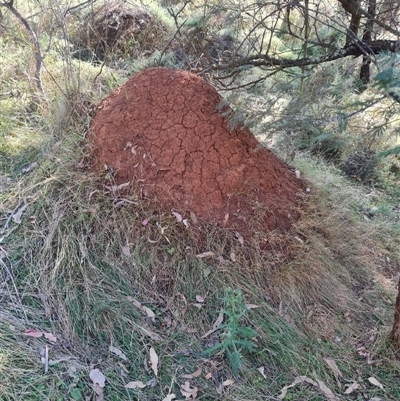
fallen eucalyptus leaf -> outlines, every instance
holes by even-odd
[[[383,385],[375,378],[373,377],[369,377],[368,380],[370,383],[382,389],[383,389]]]
[[[25,205],[19,208],[12,216],[13,221],[17,224],[20,224],[21,222],[21,220],[22,214],[27,207],[28,207],[28,204],[25,204]]]
[[[183,218],[182,219],[182,215],[180,215],[180,214],[176,212],[172,212],[172,213],[175,217],[178,222],[182,222]]]
[[[354,391],[359,388],[359,386],[357,382],[352,383],[349,387],[348,387],[344,393],[346,395],[350,394]]]
[[[90,371],[89,376],[92,381],[95,385],[97,385],[102,388],[104,388],[105,384],[105,377],[103,373],[98,369],[94,369]]]
[[[261,367],[257,369],[266,380],[267,380],[267,377],[264,372],[265,368],[266,367],[262,366]]]
[[[325,358],[324,360],[331,369],[332,370],[337,381],[339,381],[339,378],[343,378],[343,375],[339,369],[336,363],[333,359],[329,358]]]
[[[151,367],[156,377],[158,376],[158,364],[159,360],[158,356],[153,347],[151,347],[149,352],[150,356]]]
[[[238,232],[236,230],[235,235],[237,237],[238,241],[241,245],[244,245],[244,239],[242,235]]]
[[[128,359],[124,353],[119,349],[118,348],[113,346],[109,346],[109,351],[114,354],[120,357],[122,360],[127,361],[128,361]]]
[[[208,252],[204,252],[200,254],[197,254],[196,257],[198,258],[202,258],[213,257],[215,255],[214,252],[210,251],[206,251]]]
[[[176,398],[176,395],[172,393],[170,394],[168,394],[165,398],[164,397],[162,401],[171,401]]]
[[[209,336],[211,334],[217,330],[218,330],[219,326],[222,324],[224,316],[222,312],[220,312],[217,319],[214,323],[211,330],[210,330],[201,337],[201,338],[205,338]]]
[[[130,382],[124,386],[127,389],[135,389],[139,388],[141,389],[146,387],[146,383],[145,385],[142,381],[133,381],[131,382]]]
[[[132,253],[130,253],[130,249],[128,245],[126,245],[122,247],[122,253],[127,256],[128,256]]]
[[[192,379],[197,377],[201,375],[202,371],[202,368],[197,369],[194,373],[190,374],[185,374],[181,375],[182,378],[187,379]]]
[[[196,399],[197,395],[198,389],[197,387],[190,387],[190,385],[188,381],[186,381],[185,384],[180,386],[180,390],[183,396],[185,396],[186,399],[192,399],[192,400]]]
[[[261,307],[259,305],[251,304],[246,304],[245,306],[247,307],[245,308],[249,310]]]

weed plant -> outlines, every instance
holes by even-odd
[[[226,318],[226,322],[221,324],[218,328],[221,332],[220,337],[221,341],[205,351],[206,356],[221,352],[225,353],[235,376],[237,376],[242,366],[241,350],[246,351],[253,351],[255,344],[251,341],[256,335],[255,331],[249,327],[243,326],[241,324],[241,320],[248,311],[248,309],[244,303],[241,290],[234,290],[230,288],[226,288],[223,300],[224,302],[224,308],[222,311]]]

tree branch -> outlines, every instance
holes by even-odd
[[[35,31],[33,29],[28,22],[19,12],[13,5],[14,0],[7,1],[9,2],[0,3],[0,7],[4,7],[8,9],[24,26],[28,32],[32,42],[33,46],[34,53],[36,65],[34,77],[35,83],[40,92],[43,93],[43,89],[41,79],[41,70],[43,58],[42,55],[39,41]]]
[[[254,55],[235,59],[229,63],[224,63],[214,64],[208,67],[204,72],[211,71],[211,70],[218,71],[252,66],[253,67],[279,67],[283,69],[294,67],[302,67],[320,64],[344,58],[351,56],[356,57],[364,55],[375,55],[385,51],[392,52],[394,53],[400,50],[400,41],[392,40],[363,41],[359,40],[346,47],[338,49],[334,52],[323,56],[313,57],[306,57],[293,60],[293,59],[280,58],[272,57],[267,54],[261,55]]]

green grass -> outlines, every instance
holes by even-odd
[[[0,378],[0,400],[75,400],[96,399],[89,372],[98,368],[106,377],[105,400],[162,400],[170,390],[182,399],[180,387],[186,381],[199,388],[198,399],[255,400],[276,399],[283,387],[290,385],[298,375],[321,380],[341,399],[365,400],[374,397],[395,401],[400,398],[398,386],[399,367],[388,340],[392,319],[399,259],[399,225],[394,198],[382,191],[351,183],[332,167],[307,157],[298,157],[294,162],[311,189],[300,219],[284,238],[274,233],[269,234],[276,251],[263,251],[249,244],[240,245],[234,235],[215,226],[203,224],[201,230],[183,227],[156,203],[144,202],[137,194],[112,193],[105,187],[106,177],[90,171],[90,150],[85,135],[95,105],[117,84],[126,80],[126,72],[104,68],[99,77],[100,67],[58,59],[60,54],[53,49],[43,76],[47,99],[36,112],[26,111],[30,100],[0,99]],[[253,349],[240,349],[241,367],[236,378],[225,353],[206,354],[206,350],[224,339],[222,330],[203,338],[224,308],[224,296],[227,288],[241,291],[244,303],[259,306],[246,312],[240,321],[240,326],[254,331]],[[299,384],[288,389],[285,401],[326,400],[322,392],[309,384]],[[22,333],[31,328],[54,334],[58,341],[54,344],[43,338],[28,337]],[[195,255],[209,250],[228,261],[231,251],[236,255],[236,262],[222,263],[214,258],[199,258]],[[149,363],[149,351],[152,346],[160,359],[157,381]],[[220,382],[230,379],[235,383],[224,387],[222,397],[209,373],[215,371]],[[326,361],[333,358],[344,376],[338,382]],[[344,397],[345,388],[355,380],[360,384],[358,392]],[[46,373],[40,353],[48,345],[50,365]],[[9,56],[3,78],[12,79],[11,64],[19,61]],[[147,386],[142,389],[125,389],[125,383],[141,381]],[[155,314],[154,321],[131,300],[136,300]],[[25,204],[20,223],[11,217]],[[126,356],[126,360],[110,351],[109,346],[117,348]],[[383,385],[384,391],[367,380],[373,376]],[[282,242],[286,243],[290,258],[279,251]],[[190,379],[183,377],[199,370],[202,374]],[[33,162],[38,164],[30,172],[22,171]],[[199,306],[198,295],[205,299]],[[258,371],[263,366],[265,377]],[[375,216],[367,218],[372,209]]]
[[[328,357],[336,361],[346,380],[357,380],[357,371],[361,369],[365,394],[379,396],[380,390],[369,384],[366,378],[374,376],[385,386],[387,399],[397,399],[397,390],[391,383],[398,371],[387,347],[387,336],[392,316],[393,287],[384,288],[373,255],[366,259],[363,237],[380,252],[388,251],[375,235],[376,225],[382,223],[386,216],[378,216],[373,228],[360,215],[365,193],[362,188],[355,188],[326,167],[325,172],[306,159],[298,162],[299,167],[313,180],[312,173],[321,174],[320,181],[315,180],[309,204],[291,236],[295,256],[276,265],[277,257],[253,248],[244,249],[228,234],[207,225],[201,234],[206,240],[199,244],[199,234],[190,230],[182,231],[174,219],[157,209],[157,205],[145,204],[133,195],[124,207],[115,207],[115,198],[104,189],[101,178],[77,168],[76,163],[83,155],[78,151],[79,141],[67,137],[46,162],[42,162],[29,179],[22,182],[18,196],[31,200],[21,223],[3,245],[10,257],[8,261],[17,289],[12,288],[10,277],[5,277],[6,289],[1,293],[10,320],[18,318],[18,336],[3,326],[1,341],[3,371],[7,379],[3,389],[6,399],[55,399],[65,397],[81,399],[92,394],[88,372],[93,365],[107,376],[106,395],[111,399],[162,399],[165,395],[163,388],[172,384],[174,392],[179,394],[181,376],[202,368],[203,374],[190,382],[200,387],[204,399],[218,399],[214,384],[203,376],[215,364],[223,381],[233,376],[229,362],[220,354],[208,357],[204,355],[209,340],[200,338],[212,326],[223,307],[224,290],[228,287],[242,289],[244,301],[260,306],[248,312],[242,324],[256,331],[255,349],[242,355],[243,367],[233,385],[226,388],[225,398],[230,400],[261,399],[267,394],[273,398],[298,375],[321,379],[336,393],[342,393],[324,359]],[[44,374],[37,348],[44,340],[26,340],[20,333],[31,327],[51,332],[60,340],[56,346],[49,345],[55,360],[66,354],[71,359],[53,366]],[[158,385],[140,390],[125,390],[124,383],[140,380],[145,384],[154,376],[143,367],[150,345],[154,347],[161,361]],[[227,266],[200,259],[194,255],[209,249],[223,255],[234,249],[238,261]],[[325,399],[312,388],[299,385],[288,390],[287,400]],[[380,364],[367,365],[367,359],[357,354],[357,348],[367,341],[373,332],[378,334],[367,350]],[[136,299],[155,312],[155,323],[149,322],[144,313],[130,302],[128,296]],[[129,360],[124,362],[108,351],[110,344],[121,349]],[[206,299],[200,310],[195,306],[197,293]],[[165,228],[169,243],[157,226],[156,220]],[[140,221],[149,216],[154,217],[144,228]],[[130,255],[123,254],[122,247],[129,243]],[[257,370],[261,365],[265,370],[267,382]],[[79,364],[79,369],[70,375],[71,364]],[[218,333],[210,341],[219,341]]]
[[[79,168],[78,163],[88,149],[82,148],[79,135],[69,135],[39,162],[39,167],[18,182],[18,191],[10,190],[7,200],[11,207],[17,199],[27,199],[29,204],[20,223],[2,245],[10,257],[4,259],[17,287],[12,286],[11,277],[5,272],[1,295],[6,315],[1,331],[1,350],[2,370],[6,378],[2,389],[5,399],[55,399],[65,397],[81,400],[93,393],[88,373],[94,365],[107,376],[106,395],[112,399],[162,399],[165,395],[163,388],[172,384],[174,393],[179,393],[180,376],[202,369],[203,375],[190,382],[202,388],[201,395],[207,399],[218,399],[214,384],[203,376],[215,364],[223,381],[234,376],[225,355],[204,356],[209,340],[200,337],[212,327],[223,306],[223,295],[227,287],[241,289],[245,300],[260,307],[248,312],[242,324],[256,331],[255,349],[242,355],[243,367],[235,384],[226,388],[225,398],[233,400],[262,399],[266,393],[273,398],[298,375],[322,379],[335,393],[342,393],[324,359],[328,357],[336,361],[346,380],[358,380],[357,371],[361,369],[365,394],[379,396],[380,390],[369,385],[366,378],[374,376],[385,386],[388,399],[397,399],[397,389],[391,384],[398,371],[386,343],[391,321],[394,293],[383,273],[396,262],[396,239],[389,236],[388,215],[383,212],[372,221],[364,221],[362,211],[370,206],[366,191],[341,178],[335,171],[307,159],[297,160],[297,166],[310,181],[312,193],[302,218],[288,237],[295,257],[287,259],[252,248],[241,247],[231,235],[213,227],[205,227],[202,233],[181,229],[175,220],[159,209],[157,205],[145,204],[132,194],[126,206],[116,207],[118,196],[107,192],[100,177]],[[57,346],[49,345],[54,360],[67,359],[53,366],[44,374],[37,347],[46,345],[44,339],[27,339],[20,334],[31,327],[53,333],[59,340]],[[150,346],[155,347],[161,361],[158,385],[140,390],[127,390],[123,386],[130,381],[142,380],[145,384],[154,376],[143,367]],[[211,250],[226,257],[233,250],[238,261],[228,266],[197,258],[195,254]],[[297,386],[288,390],[287,400],[322,399],[314,388]],[[356,351],[367,342],[372,332],[376,338],[367,351],[380,363],[370,365]],[[144,313],[132,304],[128,297],[136,299],[155,312],[155,323],[149,322]],[[121,349],[129,360],[124,362],[108,351],[110,344]],[[382,255],[390,255],[391,264],[378,268]],[[200,310],[194,305],[198,294],[207,299]],[[382,205],[386,198],[381,194],[374,204]],[[130,255],[123,254],[122,247],[129,244]],[[267,382],[256,369],[265,368]],[[150,223],[144,228],[140,222],[150,216]],[[155,222],[166,228],[164,237]],[[3,213],[3,220],[9,217],[9,207]],[[210,341],[219,341],[218,332]],[[397,224],[391,224],[391,230],[398,230]]]

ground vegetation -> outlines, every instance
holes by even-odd
[[[400,257],[398,131],[398,2],[388,0],[315,2],[170,1],[139,3],[19,1],[0,1],[0,397],[5,400],[214,400],[399,400],[398,365],[399,314],[395,313]],[[267,146],[292,166],[293,174],[306,182],[307,203],[299,210],[300,216],[285,233],[269,231],[269,250],[213,222],[199,222],[181,210],[168,210],[111,181],[114,172],[90,168],[94,151],[87,137],[92,119],[102,100],[139,70],[160,66],[189,70],[204,77],[225,98],[220,110],[233,129],[246,125]],[[101,15],[112,16],[118,27],[139,9],[154,31],[122,32],[116,41],[85,42],[91,22]],[[107,6],[119,12],[108,14]]]

